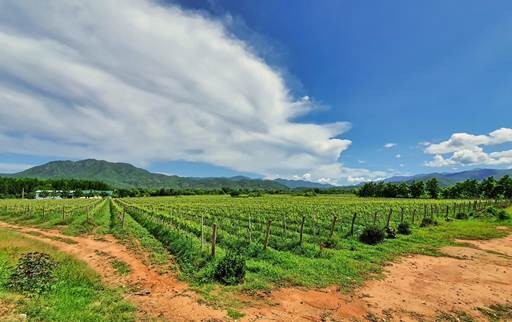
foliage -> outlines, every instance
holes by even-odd
[[[24,193],[25,198],[34,198],[36,190],[50,190],[54,191],[57,190],[61,191],[65,198],[69,195],[68,191],[93,190],[110,190],[110,187],[106,184],[98,181],[82,180],[68,179],[46,180],[31,178],[20,178],[0,177],[0,198],[21,198],[23,193]]]
[[[391,239],[397,238],[396,237],[397,231],[394,229],[390,227],[386,227],[385,231],[386,233],[386,238]]]
[[[477,198],[495,199],[499,198],[508,199],[512,199],[512,178],[506,174],[497,181],[492,176],[485,179],[480,182],[474,179],[468,179],[462,182],[459,182],[451,186],[440,188],[437,179],[433,178],[425,182],[421,181],[413,181],[408,184],[404,182],[401,183],[369,182],[361,186],[356,192],[359,197],[374,197],[405,198],[410,197],[415,198],[419,198],[426,195],[431,198],[435,199],[441,196],[446,199]]]
[[[437,199],[439,195],[440,191],[440,190],[437,178],[433,178],[429,180],[428,180],[425,185],[426,190],[431,198],[433,199]]]
[[[438,223],[434,218],[430,217],[423,217],[421,223],[420,222],[420,227],[425,227],[438,225]]]
[[[363,243],[371,245],[375,245],[384,241],[386,235],[384,230],[378,227],[374,226],[369,226],[364,228],[364,229],[359,237],[359,241],[363,242]]]
[[[246,260],[244,256],[238,252],[228,252],[217,264],[215,268],[214,275],[215,280],[224,284],[229,285],[235,285],[243,283],[245,277],[246,271]]]
[[[455,218],[458,219],[462,220],[464,219],[468,219],[468,214],[467,214],[463,212],[460,212],[456,214]]]
[[[398,234],[407,235],[411,234],[411,230],[410,226],[408,222],[403,222],[398,224],[397,229]]]
[[[57,266],[57,264],[48,254],[36,252],[32,252],[23,255],[19,260],[9,279],[8,287],[19,292],[31,294],[40,294],[49,291],[55,281],[54,271]]]

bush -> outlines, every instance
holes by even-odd
[[[389,227],[386,227],[385,231],[386,233],[386,238],[391,239],[395,239],[396,237],[396,232],[393,228]]]
[[[421,222],[420,225],[420,227],[425,227],[429,226],[436,225],[438,224],[436,220],[434,218],[428,217],[424,217]]]
[[[497,217],[498,213],[498,209],[497,209],[494,207],[487,207],[485,211],[485,213],[489,216],[493,217]]]
[[[246,260],[244,256],[239,253],[235,252],[230,252],[216,265],[214,273],[214,277],[217,281],[227,285],[235,285],[243,283],[245,277],[246,269]]]
[[[468,219],[468,215],[466,213],[460,212],[461,213],[457,213],[455,217],[457,219],[462,219],[460,220],[467,219]]]
[[[40,294],[49,290],[56,280],[54,275],[54,271],[58,264],[52,259],[50,255],[44,253],[34,252],[25,254],[20,258],[9,279],[7,287],[23,293]]]
[[[370,227],[365,227],[360,236],[359,235],[359,240],[364,243],[366,244],[373,245],[377,244],[383,241],[385,237],[385,232],[384,230],[374,226],[368,226]]]
[[[398,233],[403,235],[407,235],[411,234],[411,231],[409,223],[405,222],[401,222],[397,227],[397,231]]]
[[[327,238],[329,239],[325,239],[322,243],[322,247],[324,248],[328,248],[331,249],[336,247],[337,245],[337,243],[335,239],[333,238]]]
[[[498,220],[508,220],[510,217],[508,213],[504,209],[500,209],[498,212],[497,217]]]

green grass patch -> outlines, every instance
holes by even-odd
[[[129,265],[122,261],[117,259],[112,259],[111,264],[115,271],[120,275],[128,275],[131,271],[131,269]]]
[[[5,304],[8,308],[4,316],[0,315],[0,320],[5,320],[23,314],[27,315],[28,320],[35,321],[135,321],[135,311],[133,307],[122,299],[122,295],[118,291],[107,288],[102,285],[98,275],[89,268],[86,264],[58,251],[54,248],[44,243],[34,240],[12,231],[0,229],[0,304]],[[21,256],[30,252],[39,252],[48,254],[58,263],[54,271],[55,279],[48,291],[40,295],[22,295],[6,287],[15,266]]]

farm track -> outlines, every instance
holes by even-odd
[[[161,274],[156,270],[144,264],[143,260],[117,241],[112,235],[102,235],[100,240],[90,236],[75,237],[64,235],[56,230],[46,230],[9,224],[4,222],[0,222],[0,227],[10,229],[51,245],[63,252],[67,253],[85,262],[101,276],[103,281],[108,285],[116,287],[127,287],[126,298],[138,308],[138,319],[144,321],[192,321],[223,320],[226,316],[224,312],[209,307],[198,302],[198,296],[188,288],[187,284],[176,280],[176,278],[168,274]],[[116,273],[111,263],[114,258],[127,264],[131,270],[127,276],[121,276]]]
[[[462,312],[466,313],[476,321],[488,321],[477,308],[487,307],[493,304],[507,304],[512,306],[512,234],[504,238],[482,241],[460,241],[460,246],[444,247],[441,251],[445,256],[436,257],[419,255],[406,256],[384,268],[384,280],[371,280],[348,295],[344,295],[334,287],[321,290],[303,290],[295,288],[280,289],[266,296],[266,301],[261,301],[261,305],[246,309],[247,314],[243,321],[400,321],[436,321],[442,314],[449,315],[454,319],[438,321],[465,321],[456,316]]]
[[[369,280],[364,286],[347,295],[343,294],[335,287],[318,290],[286,288],[245,298],[247,305],[242,311],[246,314],[241,321],[364,321],[371,316],[375,317],[374,321],[433,321],[442,313],[454,314],[463,311],[478,321],[485,320],[477,308],[498,303],[512,305],[512,234],[505,238],[483,241],[461,241],[459,246],[444,247],[441,251],[446,256],[436,257],[414,255],[404,257],[384,269],[384,280]],[[109,286],[127,286],[126,298],[139,307],[139,320],[186,321],[216,321],[228,319],[224,312],[199,304],[199,297],[184,283],[167,274],[162,274],[145,265],[144,261],[118,242],[114,237],[107,235],[100,241],[91,236],[75,237],[65,236],[58,231],[18,226],[0,222],[0,227],[12,229],[49,244],[88,263]],[[111,264],[113,258],[123,261],[131,267],[131,273],[124,277],[116,274]]]

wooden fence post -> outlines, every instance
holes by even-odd
[[[416,211],[417,211],[416,208],[414,208],[412,218],[412,223],[413,225],[415,221]]]
[[[204,243],[204,214],[201,214],[201,252],[203,251]]]
[[[264,244],[264,250],[266,250],[268,246],[269,236],[270,238],[271,228],[272,220],[268,220],[267,225],[266,234]]]
[[[356,220],[357,214],[357,212],[355,212],[353,216],[351,224],[350,235],[352,236],[354,232],[354,225]]]
[[[337,217],[335,216],[333,216],[331,227],[329,238],[331,239],[333,236],[336,223],[337,219]]]
[[[400,223],[403,223],[404,213],[404,209],[402,206],[401,209]]]
[[[216,251],[216,243],[217,229],[217,225],[214,223],[212,226],[212,230],[211,247],[211,256],[214,257],[215,257]]]
[[[390,210],[388,214],[386,224],[386,228],[389,228],[390,220],[392,215],[393,209],[394,208],[390,208]]]
[[[306,217],[304,215],[302,218],[300,229],[300,234],[299,245],[302,246],[303,242],[303,233],[305,221]]]

